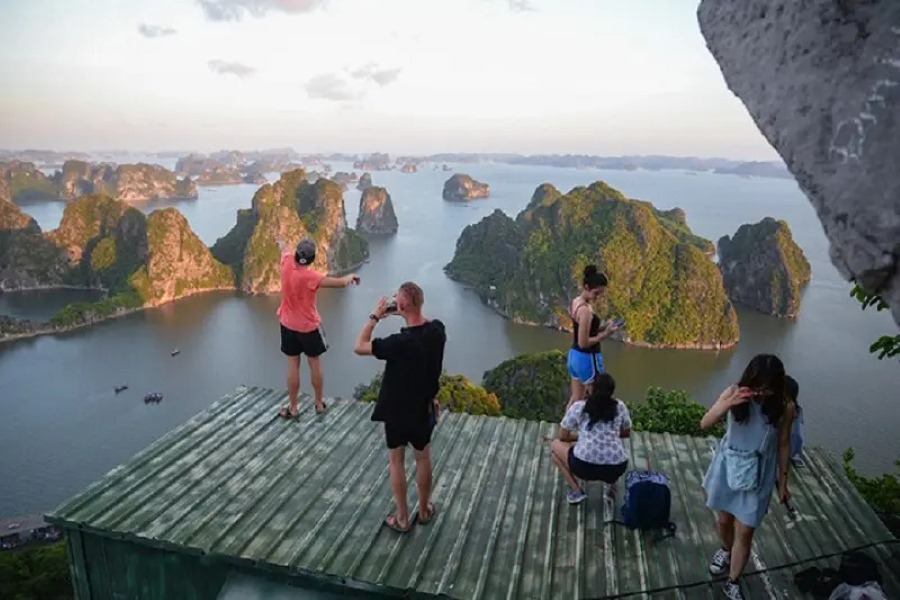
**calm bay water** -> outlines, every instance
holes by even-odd
[[[569,346],[568,334],[508,323],[483,305],[476,295],[446,278],[441,269],[451,258],[460,230],[498,208],[513,216],[526,205],[536,185],[549,181],[564,191],[602,178],[631,197],[652,201],[659,208],[683,207],[693,231],[712,240],[766,216],[786,219],[813,267],[813,280],[805,292],[800,317],[793,322],[740,310],[742,340],[735,350],[719,352],[652,350],[605,343],[605,361],[624,399],[639,399],[650,385],[685,389],[708,405],[724,386],[736,379],[750,357],[759,352],[777,352],[800,383],[809,442],[839,452],[850,445],[857,448],[860,465],[872,473],[887,470],[899,453],[897,399],[900,395],[900,369],[895,361],[879,361],[867,353],[869,342],[896,328],[887,313],[861,312],[827,257],[827,242],[809,203],[792,181],[669,172],[579,170],[485,164],[460,166],[460,170],[492,185],[492,199],[461,205],[441,201],[441,188],[449,174],[428,169],[412,174],[374,172],[374,184],[388,187],[400,220],[400,232],[394,237],[371,241],[371,261],[360,269],[361,286],[344,290],[324,290],[319,303],[331,349],[324,357],[326,394],[346,397],[378,370],[377,360],[353,356],[351,346],[377,299],[408,278],[418,281],[426,291],[426,313],[444,320],[448,329],[447,369],[479,380],[485,370],[516,354]],[[0,516],[47,510],[240,384],[283,387],[285,362],[279,351],[276,297],[248,297],[214,292],[61,336],[47,336],[0,345]],[[176,205],[209,245],[233,226],[237,209],[248,207],[256,185],[203,188],[197,201],[148,204],[144,210]],[[46,231],[58,225],[64,206],[60,202],[25,207]],[[73,291],[41,296],[42,315],[72,297]],[[360,193],[353,188],[345,193],[348,223],[355,223]],[[22,298],[0,299],[0,312],[30,311]],[[149,391],[162,391],[166,397],[160,405],[146,406],[140,398]],[[396,330],[399,323],[383,323],[379,334]],[[116,396],[113,386],[127,382],[131,388]],[[308,372],[302,371],[302,385],[308,390]],[[169,356],[175,346],[182,354]]]

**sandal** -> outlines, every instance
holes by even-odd
[[[430,501],[427,506],[428,512],[428,518],[422,517],[421,511],[417,510],[415,514],[415,519],[419,524],[426,525],[431,522],[434,518],[437,512],[437,508],[435,504]]]
[[[384,526],[385,526],[399,533],[407,533],[412,527],[416,517],[410,518],[406,528],[404,528],[399,524],[399,520],[397,515],[392,513],[388,515],[384,521]]]
[[[299,415],[299,411],[295,414],[291,414],[289,405],[284,407],[282,407],[278,413],[278,417],[285,420],[291,420],[296,419]]]
[[[321,406],[317,403],[315,407],[315,411],[317,415],[321,415],[325,413],[327,409],[327,404],[323,401],[321,402]]]

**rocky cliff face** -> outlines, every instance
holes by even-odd
[[[831,260],[845,278],[859,282],[868,292],[880,294],[892,308],[895,320],[900,324],[900,170],[900,119],[896,118],[900,97],[900,2],[833,2],[828,0],[788,3],[771,0],[749,3],[735,3],[722,0],[702,0],[698,10],[699,22],[708,47],[719,64],[728,87],[742,100],[756,124],[786,163],[815,208],[831,245]]]
[[[356,186],[358,190],[363,191],[368,188],[372,186],[372,181],[371,174],[365,171],[359,179],[357,186]]]
[[[315,268],[333,273],[345,272],[361,264],[368,256],[368,243],[351,229],[347,228],[342,192],[338,184],[323,178],[311,184],[302,168],[286,173],[274,184],[261,187],[254,196],[251,209],[239,211],[236,226],[213,246],[212,251],[216,258],[234,268],[240,289],[249,293],[277,293],[280,289],[280,254],[276,241],[280,237],[292,245],[307,235],[316,240],[318,248]]]
[[[190,294],[211,290],[233,288],[234,276],[230,268],[216,260],[209,250],[191,229],[185,217],[174,208],[153,211],[148,217],[146,225],[147,237],[147,256],[143,266],[131,279],[148,304],[162,304]]]
[[[5,198],[17,204],[23,204],[34,202],[58,200],[59,195],[55,184],[30,162],[25,162],[14,160],[0,163],[0,199]]]
[[[141,164],[127,164],[116,166],[109,164],[93,164],[80,161],[66,161],[61,172],[56,173],[55,182],[59,189],[61,198],[72,199],[85,195],[102,194],[127,202],[139,202],[162,199],[193,199],[198,197],[196,184],[188,178],[178,180],[174,173],[158,165]]]
[[[105,196],[81,197],[67,206],[59,228],[48,234],[48,238],[66,251],[72,268],[71,283],[108,289],[111,294],[135,294],[140,306],[156,306],[200,291],[233,287],[233,275],[229,268],[213,259],[209,250],[191,230],[185,218],[175,209],[157,210],[147,216],[125,203]]]
[[[719,266],[727,293],[732,302],[772,315],[794,317],[799,313],[801,288],[808,283],[811,277],[811,268],[802,251],[793,240],[791,232],[786,223],[768,217],[753,225],[743,224],[732,238],[725,236],[718,241]]]
[[[398,222],[390,195],[385,188],[372,186],[365,189],[361,195],[356,228],[359,233],[372,235],[395,234],[398,229]]]
[[[443,199],[450,201],[465,201],[475,199],[488,198],[490,191],[487,184],[476,181],[467,175],[461,174],[455,174],[445,182],[443,190]]]
[[[657,211],[649,203],[632,200],[600,181],[588,187],[578,187],[563,195],[548,184],[539,187],[525,210],[514,221],[498,210],[480,222],[463,229],[453,259],[445,268],[450,277],[473,287],[488,304],[502,314],[518,322],[568,329],[572,327],[566,308],[578,289],[584,264],[595,263],[610,279],[606,303],[597,307],[599,314],[625,318],[625,342],[641,345],[678,348],[721,348],[735,344],[739,337],[736,314],[725,293],[720,272],[706,254],[711,242],[693,235],[685,224],[678,222],[676,213]]]
[[[402,173],[413,173],[417,172],[418,168],[415,163],[406,162],[401,168]]]
[[[207,186],[230,185],[239,184],[244,182],[243,177],[237,169],[221,166],[209,170],[203,171],[195,181],[196,185],[201,186]]]
[[[354,172],[349,173],[343,172],[337,172],[329,179],[341,186],[342,190],[346,191],[350,185],[359,181],[357,174]]]
[[[67,266],[64,253],[45,237],[37,223],[9,200],[0,199],[0,291],[58,286],[64,282],[67,272]]]

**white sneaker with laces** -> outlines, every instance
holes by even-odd
[[[738,583],[734,581],[729,580],[724,584],[723,590],[725,597],[731,600],[744,600],[744,596],[742,592]]]
[[[730,565],[730,552],[721,548],[716,551],[711,560],[709,566],[709,572],[714,575],[721,575],[726,572]]]

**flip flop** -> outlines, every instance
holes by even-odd
[[[428,506],[429,517],[423,518],[419,510],[416,511],[414,518],[418,523],[422,525],[426,525],[432,521],[437,513],[437,506],[433,503],[429,501]]]
[[[406,528],[402,528],[399,524],[398,518],[396,514],[393,513],[388,515],[385,519],[383,525],[399,533],[405,533],[409,532],[413,525],[415,521],[415,515],[410,519]]]
[[[278,417],[285,420],[291,420],[296,419],[299,415],[299,410],[297,414],[290,414],[290,408],[286,406],[287,407],[282,407],[278,413]]]
[[[316,415],[320,415],[324,414],[327,410],[327,405],[324,400],[321,403],[321,409],[318,404],[316,404],[315,409]]]

